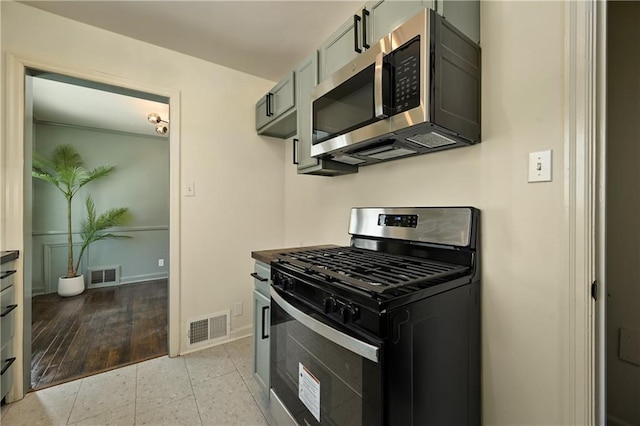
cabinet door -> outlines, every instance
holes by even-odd
[[[256,130],[259,130],[271,121],[271,116],[267,115],[267,101],[268,95],[264,95],[256,104],[255,110],[256,120]]]
[[[359,55],[355,48],[355,43],[358,43],[359,48],[362,48],[361,41],[361,34],[358,33],[358,40],[356,40],[355,30],[353,17],[344,24],[319,47],[319,81],[323,80],[344,66],[350,61]],[[357,31],[360,32],[360,27]]]
[[[295,70],[297,85],[297,141],[297,145],[295,150],[297,163],[297,167],[299,171],[319,164],[318,159],[311,157],[312,133],[311,91],[318,82],[318,69],[317,52],[313,53],[301,64]]]
[[[270,369],[270,343],[269,339],[270,315],[270,299],[265,296],[255,289],[254,292],[254,366],[253,370],[256,381],[260,384],[267,393],[270,387],[269,373]]]
[[[273,93],[271,109],[273,113],[272,120],[276,119],[295,106],[295,78],[294,73],[292,70],[288,75],[279,82],[271,91]]]
[[[295,108],[295,79],[294,72],[292,71],[284,78],[256,103],[255,111],[256,129],[259,134],[278,137],[288,137],[295,133]]]
[[[366,8],[370,11],[370,19],[367,20],[368,27],[366,32],[368,44],[373,44],[381,39],[397,27],[426,7],[433,9],[435,6],[435,0],[405,1],[407,0],[379,0],[377,1],[371,1],[366,4]]]

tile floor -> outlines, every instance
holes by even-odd
[[[229,343],[176,358],[162,357],[30,393],[24,399],[2,407],[0,423],[4,426],[19,425],[154,425],[188,426],[195,425],[267,425],[272,422],[266,397],[252,376],[252,338],[248,337]]]

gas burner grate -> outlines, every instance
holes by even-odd
[[[469,270],[466,266],[446,263],[350,247],[337,247],[339,248],[320,249],[281,254],[277,256],[279,260],[303,268],[307,273],[324,275],[329,281],[337,281],[376,293],[387,293],[406,286],[422,286],[437,281],[444,277],[450,277],[461,274]]]

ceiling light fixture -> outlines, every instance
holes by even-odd
[[[162,121],[160,116],[156,113],[151,113],[149,114],[148,115],[148,121],[154,124],[157,124],[161,122]]]
[[[168,127],[165,125],[161,124],[157,126],[156,127],[156,132],[161,135],[165,135],[168,131]]]
[[[159,114],[155,113],[150,113],[147,117],[148,121],[153,124],[156,125],[156,133],[160,134],[161,135],[166,135],[169,129],[168,128],[169,122],[166,120],[162,120],[161,116]]]

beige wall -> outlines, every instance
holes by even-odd
[[[66,19],[18,3],[2,1],[2,50],[71,68],[96,71],[144,85],[180,91],[181,110],[180,153],[180,177],[183,182],[195,182],[196,197],[180,198],[181,272],[180,288],[181,350],[185,350],[186,320],[232,308],[234,302],[243,301],[244,315],[232,318],[232,332],[251,333],[252,280],[248,277],[252,269],[251,250],[281,246],[283,242],[283,141],[257,137],[254,130],[253,115],[255,101],[272,86],[271,82],[191,57]]]
[[[564,4],[557,2],[482,2],[481,4],[483,142],[478,145],[362,168],[358,174],[334,178],[297,176],[292,165],[286,166],[285,189],[285,241],[287,245],[326,243],[348,243],[347,227],[350,207],[355,206],[410,206],[472,205],[482,209],[483,375],[482,380],[484,424],[517,425],[562,425],[570,408],[563,403],[568,377],[563,368],[568,352],[568,284],[560,280],[566,267],[562,262],[561,239],[563,231],[563,68]],[[527,184],[527,153],[553,148],[553,183]]]
[[[620,327],[640,332],[640,271],[637,266],[640,258],[640,147],[640,45],[640,2],[609,2],[608,7],[607,122],[607,195],[607,334],[607,410],[611,424],[640,424],[640,366],[621,360],[619,355]]]

